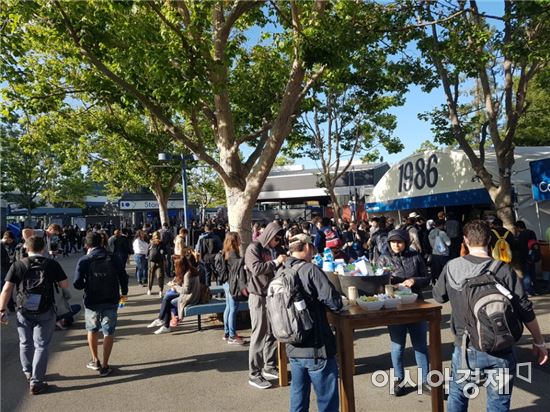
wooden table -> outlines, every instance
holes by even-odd
[[[429,321],[429,352],[430,370],[442,371],[440,322],[441,324],[441,306],[420,301],[412,304],[400,305],[394,309],[385,309],[377,311],[366,311],[357,306],[351,306],[341,313],[328,312],[327,316],[330,324],[335,327],[336,331],[338,358],[340,369],[340,408],[342,412],[355,412],[355,401],[353,381],[354,367],[354,357],[353,334],[356,329],[360,329],[390,325],[411,323],[424,320]],[[279,386],[288,386],[287,359],[284,344],[279,344]],[[439,385],[431,390],[432,412],[438,412],[443,411],[443,386]]]

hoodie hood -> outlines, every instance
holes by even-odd
[[[407,250],[410,245],[410,239],[408,231],[404,229],[394,229],[388,233],[387,242],[388,240],[388,247],[391,240],[396,240],[405,242]],[[391,246],[390,249],[391,251]]]
[[[466,257],[462,257],[451,260],[447,264],[448,268],[447,273],[448,277],[447,277],[449,285],[456,290],[462,290],[467,280],[480,275],[490,266],[492,259],[488,259],[481,263],[477,263],[473,262]]]
[[[270,222],[266,227],[258,238],[258,240],[264,248],[268,247],[268,246],[270,242],[278,233],[283,231],[282,227],[277,223],[275,222]]]

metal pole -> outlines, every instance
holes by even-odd
[[[188,228],[187,215],[187,188],[186,167],[186,159],[185,155],[181,154],[182,164],[182,184],[183,188],[182,192],[183,200],[183,212],[184,216],[183,217],[184,227],[189,230]]]
[[[535,201],[536,211],[537,218],[538,222],[539,230],[539,235],[540,233],[539,239],[544,239],[544,235],[542,230],[542,226],[540,216],[539,206],[538,201]]]

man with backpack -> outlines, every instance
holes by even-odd
[[[524,323],[533,338],[533,352],[541,366],[548,360],[548,352],[531,303],[511,267],[503,262],[493,260],[489,254],[488,247],[491,236],[491,231],[487,223],[479,220],[474,220],[464,226],[464,241],[469,250],[469,255],[451,260],[444,269],[433,290],[433,298],[440,303],[450,301],[452,309],[451,328],[455,336],[455,346],[452,358],[452,378],[449,392],[448,411],[466,411],[468,407],[469,395],[476,392],[476,386],[486,378],[487,394],[487,409],[493,412],[510,410],[511,393],[516,367],[516,360],[513,346],[521,336]]]
[[[78,261],[75,272],[74,287],[79,290],[84,289],[85,320],[88,343],[92,358],[87,364],[87,368],[98,371],[101,377],[109,375],[113,371],[109,366],[109,359],[113,347],[119,299],[125,300],[128,292],[128,277],[124,267],[117,256],[109,256],[108,252],[101,244],[101,235],[96,232],[89,232],[86,237],[87,254]],[[98,333],[101,328],[103,335],[103,364],[98,357]]]
[[[17,315],[17,327],[20,343],[20,359],[23,371],[29,383],[29,391],[32,396],[43,392],[48,389],[48,384],[44,381],[48,360],[48,349],[55,327],[56,317],[54,307],[54,289],[57,285],[62,288],[68,288],[68,280],[62,268],[56,261],[44,257],[45,243],[43,237],[31,236],[26,242],[28,257],[14,263],[8,272],[6,278],[6,282],[0,296],[0,309],[2,325],[7,323],[7,316],[6,307],[15,287],[17,291],[16,297]]]
[[[197,242],[195,250],[200,256],[200,260],[203,262],[205,271],[206,286],[210,287],[212,278],[215,273],[215,256],[222,248],[222,243],[220,238],[213,232],[215,225],[211,223],[207,223],[204,228],[205,232],[201,234]]]
[[[444,267],[449,260],[451,240],[445,231],[445,220],[439,219],[434,222],[434,227],[430,232],[428,236],[430,246],[432,250],[430,266],[431,268],[431,278],[432,284],[435,284],[441,273]]]
[[[271,284],[268,296],[268,310],[273,334],[278,337],[283,323],[279,323],[276,319],[283,319],[289,305],[294,309],[307,312],[308,323],[298,320],[286,323],[303,326],[288,340],[283,340],[286,344],[286,351],[290,362],[292,375],[290,401],[290,411],[309,411],[311,385],[313,385],[317,400],[317,410],[322,411],[337,411],[339,406],[338,387],[338,370],[336,358],[336,342],[326,317],[325,310],[338,311],[342,309],[342,299],[323,271],[310,262],[317,252],[313,246],[311,237],[294,229],[289,240],[289,250],[291,254],[277,274],[275,281],[280,277],[292,277],[289,282],[293,290],[288,291],[287,296],[294,296],[290,302],[285,302],[272,311],[271,302],[281,302],[277,300],[271,301]],[[285,311],[282,317],[276,316],[274,312]]]
[[[515,240],[517,247],[518,257],[518,261],[521,265],[521,271],[523,275],[522,281],[526,293],[531,296],[535,294],[533,283],[535,279],[535,264],[540,258],[540,253],[536,253],[540,251],[535,232],[526,228],[524,221],[517,221],[514,225],[516,232]]]

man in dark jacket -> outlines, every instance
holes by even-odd
[[[342,299],[323,271],[310,262],[316,253],[311,237],[296,230],[292,231],[289,241],[289,248],[291,255],[285,263],[285,267],[296,267],[300,282],[303,287],[304,298],[308,310],[313,320],[313,330],[301,344],[286,344],[286,351],[290,361],[292,377],[291,385],[290,406],[290,411],[309,411],[310,385],[313,384],[317,400],[318,411],[337,411],[339,406],[338,389],[338,371],[336,359],[336,343],[325,314],[325,310],[339,311],[342,307]]]
[[[276,341],[270,330],[267,317],[266,304],[267,289],[270,282],[273,278],[276,270],[283,264],[287,256],[276,251],[282,241],[284,234],[282,227],[277,222],[271,222],[264,230],[256,242],[252,242],[247,248],[245,254],[245,265],[249,273],[248,289],[249,293],[249,306],[251,322],[251,333],[249,351],[249,384],[260,389],[266,389],[272,386],[266,379],[278,379],[277,360],[277,348]]]
[[[451,329],[455,337],[454,350],[452,357],[452,379],[450,383],[448,402],[448,411],[467,411],[469,398],[466,385],[473,385],[463,371],[474,370],[478,373],[487,373],[489,377],[486,383],[487,389],[487,410],[492,411],[509,410],[510,406],[512,387],[516,366],[516,360],[513,348],[496,353],[482,352],[469,345],[466,352],[467,366],[462,363],[462,342],[466,324],[467,308],[464,296],[464,288],[468,280],[484,273],[493,261],[488,252],[488,245],[492,234],[487,223],[479,220],[474,220],[464,226],[464,240],[470,254],[452,260],[446,265],[433,290],[433,296],[436,301],[442,303],[450,301],[452,310]],[[496,271],[495,276],[509,291],[520,319],[530,331],[533,338],[533,352],[542,366],[547,360],[548,356],[547,349],[531,304],[512,268],[506,264],[502,264]],[[507,386],[508,390],[503,391],[503,379],[512,378]],[[503,378],[495,379],[496,375]]]
[[[99,233],[89,232],[86,237],[87,254],[78,261],[75,272],[74,287],[79,290],[84,289],[85,322],[87,331],[87,338],[92,358],[86,366],[90,369],[99,371],[100,376],[108,376],[112,371],[108,364],[114,341],[114,335],[117,319],[118,304],[121,297],[125,300],[128,292],[128,277],[124,267],[117,256],[109,257],[106,249],[101,246],[101,237]],[[103,335],[103,364],[98,360],[98,333],[101,328]]]

